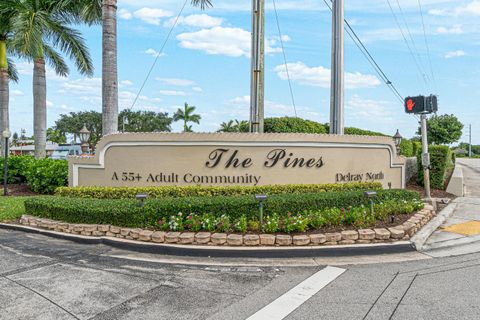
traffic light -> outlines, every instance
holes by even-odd
[[[409,114],[426,114],[436,112],[438,111],[438,100],[436,96],[432,95],[428,97],[423,96],[409,97],[405,98],[405,112]]]

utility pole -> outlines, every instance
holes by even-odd
[[[251,64],[251,85],[250,108],[250,132],[259,133],[264,133],[264,62],[265,58],[264,54],[265,50],[264,44],[265,40],[265,0],[252,0],[252,41]]]
[[[469,128],[469,156],[471,159],[472,155],[472,126],[470,123]]]
[[[332,57],[331,78],[330,121],[330,134],[344,134],[344,0],[333,0],[332,16]]]
[[[430,156],[428,148],[427,129],[427,116],[424,112],[421,116],[421,123],[422,145],[422,162],[424,173],[424,180],[425,196],[428,202],[431,202],[430,178],[429,168],[430,164]]]

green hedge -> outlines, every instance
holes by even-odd
[[[322,134],[326,134],[328,131],[325,126],[319,123],[312,121],[299,118],[289,117],[283,117],[279,118],[266,118],[264,124],[264,131],[267,133],[303,133]]]
[[[338,191],[375,190],[382,190],[382,183],[374,182],[366,182],[363,183],[329,184],[307,185],[278,185],[247,187],[242,186],[220,187],[187,186],[181,187],[172,186],[156,187],[61,187],[56,190],[56,195],[67,197],[86,198],[109,199],[122,199],[135,198],[136,195],[141,193],[148,194],[149,198],[178,197],[213,196],[221,196],[242,195],[265,194],[271,195],[275,194],[298,193],[308,193]]]
[[[140,227],[144,223],[148,226],[156,226],[159,219],[166,220],[180,213],[187,214],[211,214],[216,217],[226,216],[233,220],[245,216],[250,220],[258,215],[258,203],[252,195],[244,196],[191,197],[179,198],[146,199],[143,209],[138,205],[138,201],[131,199],[93,199],[58,197],[35,197],[29,198],[24,202],[27,214],[73,223],[108,224],[130,227]],[[265,215],[277,214],[282,215],[289,213],[298,213],[308,210],[315,210],[327,208],[340,208],[357,207],[363,205],[367,206],[368,202],[361,191],[352,191],[348,192],[335,192],[292,194],[281,194],[269,196],[265,203]],[[374,202],[378,203],[391,200],[406,201],[419,199],[417,193],[404,190],[381,190]]]
[[[413,151],[413,155],[411,156],[417,156],[420,151],[421,154],[422,149],[422,145],[420,141],[413,140],[412,143]]]
[[[429,146],[429,150],[431,163],[430,168],[430,177],[431,187],[437,189],[445,189],[445,185],[447,172],[448,167],[451,166],[451,153],[450,149],[446,146]],[[424,179],[422,163],[422,153],[420,150],[417,155],[418,163],[418,183],[423,186],[423,179]]]
[[[8,158],[9,169],[8,167],[8,184],[27,183],[31,187],[34,192],[45,194],[53,194],[56,188],[68,185],[68,162],[65,160],[55,160],[47,158],[43,159],[36,159],[31,156],[12,156]],[[3,166],[4,158],[0,158],[0,180],[3,184],[3,174],[4,176]]]
[[[8,183],[10,184],[25,183],[27,180],[25,174],[28,169],[35,160],[33,156],[10,156],[8,159]],[[4,173],[4,157],[0,157],[0,182],[3,183]]]
[[[400,154],[403,156],[408,157],[412,157],[416,156],[416,153],[414,153],[414,146],[412,141],[407,139],[403,139],[400,145]]]

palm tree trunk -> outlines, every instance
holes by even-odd
[[[6,57],[6,44],[4,40],[0,40],[0,133],[9,128],[9,84],[8,65]],[[3,156],[4,154],[5,142],[3,138],[0,138],[0,155]]]
[[[40,159],[46,157],[46,134],[47,120],[46,97],[46,79],[45,62],[43,58],[34,59],[33,86],[34,108],[34,127],[35,149],[35,158]]]
[[[103,49],[102,92],[102,130],[104,135],[115,133],[118,131],[118,86],[117,63],[117,25],[116,20],[117,0],[103,0],[102,5],[103,32],[102,45]]]

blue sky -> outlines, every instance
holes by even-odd
[[[480,1],[464,0],[421,0],[423,9],[433,71],[431,76],[423,32],[418,0],[398,0],[413,40],[412,44],[396,0],[390,1],[420,67],[417,67],[388,6],[387,0],[346,0],[346,17],[384,71],[403,96],[435,93],[439,95],[440,114],[456,114],[465,125],[473,124],[473,142],[480,145],[480,118],[477,114],[480,33]],[[171,114],[185,102],[196,106],[202,117],[201,126],[193,125],[194,131],[216,131],[222,121],[233,119],[248,119],[249,105],[250,0],[214,0],[215,8],[204,11],[187,6],[154,69],[133,110],[159,110]],[[286,53],[292,81],[298,116],[321,122],[329,122],[331,15],[323,0],[276,0]],[[119,79],[120,109],[130,108],[153,61],[182,5],[183,0],[119,0],[118,23]],[[406,137],[414,136],[417,126],[417,119],[404,114],[402,105],[382,82],[354,44],[347,36],[345,45],[346,77],[346,125],[394,134],[397,128]],[[83,110],[101,110],[101,28],[97,27],[80,27],[90,48],[95,67],[95,77],[86,78],[73,71],[68,78],[60,78],[47,69],[48,126],[52,126],[60,114]],[[276,22],[271,0],[267,0],[266,116],[294,116]],[[19,132],[24,127],[30,135],[33,130],[31,82],[32,66],[22,61],[17,61],[21,76],[20,83],[11,85],[11,130]],[[182,127],[177,122],[172,128],[178,132]]]

